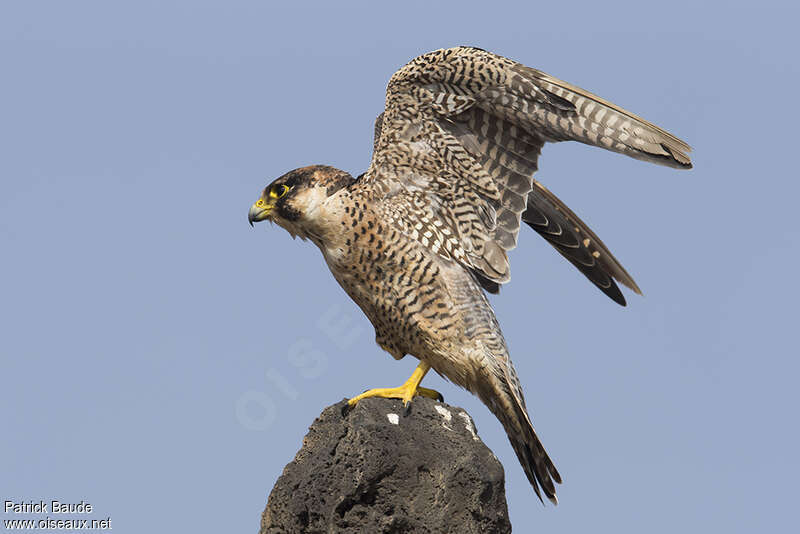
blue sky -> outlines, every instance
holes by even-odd
[[[798,261],[796,152],[797,8],[786,3],[722,4],[618,2],[590,3],[389,3],[139,2],[4,2],[0,8],[0,248],[2,252],[0,366],[0,498],[91,502],[99,520],[110,515],[115,532],[255,531],[269,491],[315,417],[326,406],[371,387],[400,384],[415,366],[411,358],[397,362],[375,346],[371,325],[331,278],[318,251],[270,225],[247,226],[246,211],[266,183],[297,166],[323,162],[359,174],[371,156],[372,119],[382,110],[385,85],[392,73],[417,54],[466,43],[497,52],[593,91],[678,135],[694,147],[695,170],[680,173],[577,144],[549,145],[544,150],[538,177],[591,225],[641,285],[644,298],[627,293],[629,306],[622,309],[601,294],[533,232],[524,230],[512,259],[513,280],[493,302],[527,396],[536,427],[564,478],[559,507],[540,507],[498,423],[475,398],[432,375],[424,382],[473,414],[479,433],[505,466],[509,507],[515,531],[569,532],[786,531],[795,521],[800,435],[797,426]]]

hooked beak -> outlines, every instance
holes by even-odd
[[[254,222],[258,222],[268,218],[273,206],[269,204],[261,198],[250,207],[248,214],[248,221],[252,228]]]

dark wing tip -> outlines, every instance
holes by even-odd
[[[534,188],[527,198],[527,209],[522,215],[522,219],[549,242],[587,278],[610,298],[623,307],[627,305],[616,280],[641,296],[641,290],[630,275],[622,266],[596,234],[571,210],[559,199],[538,181],[534,181]]]
[[[619,287],[613,279],[610,279],[610,285],[605,288],[597,285],[605,294],[615,302],[621,306],[625,308],[627,304],[626,300]]]
[[[575,260],[559,248],[556,247],[562,254],[568,260],[591,282],[612,300],[624,308],[627,304],[625,297],[615,281],[603,268],[599,263],[589,266],[581,263]],[[641,294],[637,287],[634,291]]]

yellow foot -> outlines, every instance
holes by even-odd
[[[411,377],[401,386],[392,388],[381,388],[371,389],[359,395],[348,400],[349,406],[354,406],[361,400],[369,397],[398,398],[403,400],[404,406],[408,406],[414,396],[422,396],[442,401],[443,399],[442,395],[438,392],[431,389],[419,387],[419,383],[430,368],[428,364],[421,362],[415,370]]]
[[[431,398],[437,400],[443,400],[442,395],[437,391],[431,389],[419,387],[415,391],[405,385],[393,388],[379,388],[371,389],[359,395],[348,400],[348,405],[353,406],[363,399],[371,397],[394,398],[402,399],[406,406],[414,396],[421,396]]]

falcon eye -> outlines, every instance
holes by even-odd
[[[270,189],[269,196],[274,199],[278,199],[286,195],[290,189],[287,185],[283,184],[278,185],[274,186]]]

